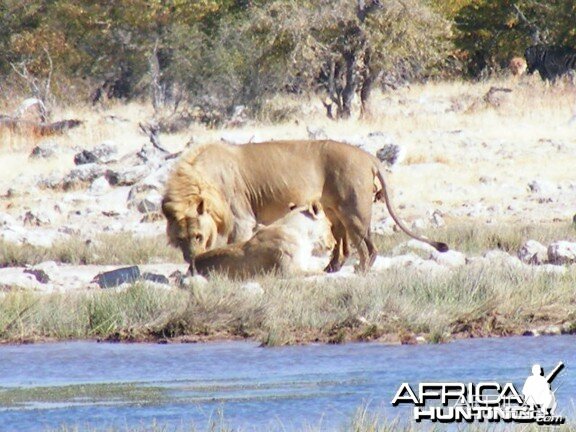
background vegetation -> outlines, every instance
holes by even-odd
[[[325,101],[327,115],[334,118],[349,117],[353,95],[359,96],[363,110],[374,86],[387,87],[432,77],[479,76],[496,71],[537,40],[547,43],[575,45],[576,32],[572,22],[576,7],[572,0],[537,1],[532,0],[131,0],[94,2],[86,0],[0,0],[0,93],[5,97],[11,93],[40,97],[46,104],[85,101],[97,102],[106,97],[129,98],[149,98],[156,107],[197,106],[218,116],[231,116],[236,106],[243,105],[256,114],[267,98],[280,93],[311,93],[320,95]]]

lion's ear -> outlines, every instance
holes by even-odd
[[[321,203],[318,201],[314,201],[310,203],[309,207],[309,211],[315,218],[319,218],[323,210],[322,207]]]
[[[199,215],[203,215],[205,211],[205,204],[204,199],[201,199],[198,204],[197,207],[197,214]]]
[[[294,203],[292,202],[288,204],[290,211],[292,211],[297,208],[297,205]]]

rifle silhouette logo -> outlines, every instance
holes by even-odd
[[[552,391],[551,384],[558,374],[564,367],[564,363],[560,362],[548,375],[544,376],[542,367],[538,364],[532,365],[532,375],[527,378],[522,390],[526,403],[533,409],[537,409],[544,415],[553,415],[557,406],[555,395],[555,391]]]

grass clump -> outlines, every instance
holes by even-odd
[[[46,248],[29,245],[20,245],[0,240],[0,267],[33,265],[45,261],[55,261],[61,263],[79,265],[88,264],[101,265],[105,264],[134,265],[152,262],[181,261],[181,255],[177,250],[169,246],[164,236],[148,237],[137,237],[128,233],[100,235],[93,241],[88,242],[76,237],[55,243],[51,248]]]
[[[27,292],[9,292],[0,301],[0,339],[15,341],[28,341],[48,339],[120,338],[127,340],[144,338],[157,328],[162,328],[167,318],[178,311],[181,303],[185,299],[176,292],[149,287],[142,284],[137,284],[124,291],[118,292],[110,290],[41,295]]]
[[[482,336],[519,334],[538,326],[554,324],[566,329],[572,327],[576,281],[576,269],[570,269],[563,275],[539,273],[505,265],[488,267],[478,264],[434,275],[416,268],[397,268],[363,277],[332,279],[282,279],[266,276],[258,279],[263,292],[256,292],[243,284],[217,277],[204,285],[193,285],[185,289],[165,289],[138,283],[125,290],[103,290],[69,293],[37,294],[26,292],[9,292],[0,298],[0,339],[7,341],[92,338],[116,340],[156,340],[166,338],[190,338],[197,340],[224,338],[253,338],[268,346],[314,342],[338,342],[377,340],[414,343],[419,336],[430,342],[442,342],[453,336]]]
[[[380,414],[373,412],[366,407],[359,407],[349,422],[337,430],[344,432],[433,432],[446,430],[446,425],[428,424],[418,424],[405,421],[401,419],[390,419]],[[241,431],[245,429],[233,429],[226,420],[226,414],[220,410],[209,421],[207,427],[199,428],[195,425],[184,425],[176,428],[165,426],[153,420],[148,426],[113,428],[105,429],[109,432],[163,432],[169,430],[175,432],[192,432],[200,430],[207,430],[211,432],[224,432]],[[479,432],[497,431],[508,432],[540,432],[542,427],[535,424],[476,424],[462,424],[466,431]],[[65,432],[96,431],[96,429],[81,429],[77,427],[64,425],[55,430],[50,430],[45,432]],[[571,423],[555,426],[553,430],[559,432],[576,432],[576,425]],[[320,423],[318,426],[310,425],[298,429],[303,432],[319,432],[325,430]],[[268,430],[272,431],[285,431],[286,427],[281,424]]]
[[[461,223],[448,224],[441,228],[422,230],[420,233],[432,239],[447,243],[451,249],[460,251],[469,254],[479,254],[489,250],[499,249],[508,253],[515,255],[525,242],[529,240],[535,240],[545,245],[555,241],[564,240],[576,240],[576,228],[574,224],[562,223],[547,223],[538,225],[532,224],[517,224],[501,223],[493,225],[474,223]],[[399,244],[406,241],[406,235],[401,232],[397,232],[390,236],[376,236],[376,245],[382,253],[389,251]]]
[[[33,265],[45,261],[54,261],[73,265],[87,264],[102,265],[107,264],[116,265],[135,265],[153,262],[182,262],[181,252],[168,245],[165,236],[138,237],[128,233],[99,235],[94,241],[88,241],[73,237],[67,240],[58,242],[49,249],[30,245],[19,245],[0,240],[0,267]],[[439,229],[422,230],[421,234],[433,239],[444,241],[453,249],[469,254],[478,254],[488,250],[499,249],[514,255],[528,239],[536,240],[546,245],[554,241],[576,239],[576,230],[574,224],[554,223],[538,225],[525,225],[509,224],[489,225],[474,223],[454,223]],[[388,236],[375,235],[375,242],[381,253],[386,254],[408,239],[401,231]]]

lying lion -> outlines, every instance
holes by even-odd
[[[360,271],[365,272],[373,265],[377,252],[370,234],[371,210],[375,195],[384,200],[392,217],[402,230],[412,237],[430,244],[441,252],[448,249],[446,244],[432,241],[416,235],[406,228],[394,212],[387,195],[382,165],[377,158],[362,150],[348,144],[328,140],[324,141],[284,141],[239,145],[215,144],[203,146],[182,157],[169,177],[162,205],[163,212],[167,219],[167,233],[171,244],[181,249],[185,260],[190,264],[190,273],[195,274],[195,255],[220,245],[249,240],[257,224],[269,225],[287,213],[286,202],[309,202],[318,197],[332,225],[332,232],[336,241],[330,262],[325,270],[329,272],[338,271],[350,254],[349,243],[358,251]]]
[[[270,225],[262,227],[247,241],[208,251],[196,256],[195,263],[197,271],[202,275],[206,276],[212,273],[218,273],[223,274],[233,279],[244,279],[271,272],[277,273],[284,276],[307,272],[312,270],[311,265],[313,255],[320,255],[329,251],[333,248],[335,241],[331,232],[331,225],[319,202],[315,201],[306,206],[290,205],[290,212],[280,219]]]

